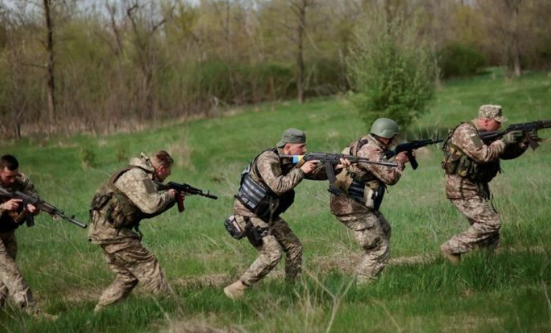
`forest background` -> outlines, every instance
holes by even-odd
[[[415,23],[415,37],[430,48],[439,73],[434,79],[437,88],[445,78],[475,74],[487,66],[505,66],[507,79],[520,76],[527,69],[549,70],[551,66],[551,2],[544,0],[207,0],[194,1],[173,0],[2,0],[0,4],[0,137],[15,138],[54,133],[68,134],[76,132],[109,133],[165,124],[173,121],[224,114],[233,107],[247,104],[295,99],[302,103],[306,98],[346,93],[355,89],[349,75],[349,54],[358,41],[357,29],[367,23],[374,8],[381,11],[389,21],[398,18]]]

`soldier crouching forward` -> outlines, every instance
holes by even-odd
[[[155,256],[141,245],[141,234],[138,228],[141,219],[153,217],[162,213],[170,208],[175,204],[178,193],[172,189],[165,191],[159,189],[158,184],[163,182],[171,173],[173,158],[166,151],[160,151],[155,154],[150,159],[143,154],[140,158],[131,158],[130,165],[116,172],[107,183],[103,184],[94,196],[91,206],[91,217],[92,221],[89,236],[91,242],[100,246],[110,268],[116,275],[115,281],[104,291],[95,309],[97,311],[127,297],[139,281],[147,291],[156,294],[167,294],[171,291]]]
[[[354,232],[354,236],[365,253],[356,269],[356,278],[358,283],[362,284],[374,281],[387,264],[389,259],[389,247],[391,235],[391,226],[379,210],[386,186],[396,184],[400,178],[408,158],[404,151],[395,156],[394,162],[398,164],[395,169],[380,165],[360,163],[351,165],[337,176],[337,186],[344,191],[339,195],[332,194],[330,205],[331,211],[339,221]],[[353,155],[367,158],[371,161],[384,161],[384,152],[388,150],[398,132],[398,125],[392,119],[380,118],[373,123],[369,134],[361,138],[343,150],[343,154]]]
[[[441,251],[446,258],[455,264],[460,263],[461,255],[479,247],[487,248],[492,250],[496,248],[499,241],[500,219],[490,200],[489,182],[500,172],[500,159],[512,159],[520,156],[528,148],[528,142],[521,131],[513,131],[508,133],[499,140],[486,144],[480,137],[480,131],[496,131],[506,119],[502,114],[502,108],[498,105],[484,105],[480,107],[478,116],[474,121],[462,123],[450,132],[443,148],[444,158],[442,165],[446,173],[446,196],[459,211],[469,220],[470,226],[466,231],[454,236],[440,247]]]
[[[234,204],[232,216],[225,222],[231,227],[234,223],[242,233],[238,237],[247,236],[251,244],[260,252],[259,256],[242,276],[234,283],[224,288],[224,292],[228,297],[235,299],[241,297],[246,289],[267,275],[279,262],[284,251],[286,255],[285,268],[286,280],[291,282],[296,279],[301,270],[302,256],[302,245],[300,241],[290,228],[285,220],[279,216],[293,204],[295,193],[293,189],[304,179],[326,180],[327,176],[323,166],[316,167],[317,161],[307,161],[299,167],[295,167],[290,158],[281,158],[280,155],[303,155],[306,151],[306,137],[304,132],[291,128],[284,131],[281,141],[277,144],[277,148],[269,149],[262,152],[253,160],[242,174],[241,185]]]

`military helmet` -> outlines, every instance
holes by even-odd
[[[389,139],[393,137],[398,134],[399,128],[398,124],[394,121],[390,119],[386,118],[379,118],[373,123],[371,128],[370,133],[378,136],[384,138]]]

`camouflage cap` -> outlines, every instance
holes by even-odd
[[[304,132],[298,129],[294,128],[289,128],[284,131],[282,135],[282,139],[277,143],[277,147],[280,148],[284,147],[286,143],[306,143],[306,136]]]
[[[507,122],[507,118],[502,115],[502,107],[499,105],[482,105],[479,110],[478,117],[478,118],[493,119],[501,123]]]

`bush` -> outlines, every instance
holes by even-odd
[[[439,53],[439,64],[443,77],[447,78],[461,76],[467,76],[476,74],[478,70],[486,65],[486,58],[474,45],[464,45],[457,43],[453,43],[445,46]]]
[[[356,44],[351,50],[351,55],[349,59],[349,73],[356,92],[353,97],[352,101],[369,127],[376,118],[384,117],[392,119],[402,126],[408,126],[414,118],[427,111],[427,104],[434,94],[434,81],[437,71],[435,57],[430,48],[421,40],[417,37],[414,26],[397,17],[391,21],[387,19],[384,13],[373,11],[370,17],[363,21],[368,23],[360,26],[356,32]]]

